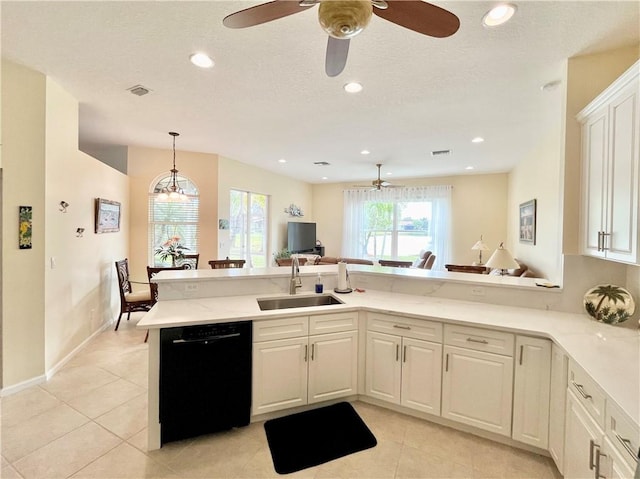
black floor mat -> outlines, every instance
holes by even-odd
[[[264,425],[275,469],[279,474],[286,474],[317,465],[363,450],[374,447],[377,443],[376,439],[369,429],[350,404],[345,401],[337,404],[284,417],[266,421]]]

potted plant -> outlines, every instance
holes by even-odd
[[[177,259],[184,259],[184,251],[188,251],[189,249],[180,243],[181,237],[175,236],[170,238],[164,243],[159,247],[155,249],[155,255],[159,257],[163,262],[167,261],[169,258],[171,261],[171,265],[175,267]]]
[[[279,251],[278,251],[273,254],[274,258],[275,261],[278,266],[282,266],[284,265],[291,264],[291,252],[286,248],[284,248]]]

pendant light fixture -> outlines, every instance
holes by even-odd
[[[170,170],[171,172],[169,184],[161,190],[157,197],[157,201],[166,202],[184,202],[189,200],[183,189],[178,184],[177,177],[178,171],[176,168],[175,159],[176,155],[175,144],[175,138],[180,134],[176,132],[168,132],[173,138],[173,168]]]

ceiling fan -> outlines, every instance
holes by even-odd
[[[329,35],[326,54],[325,69],[328,76],[333,77],[339,75],[346,65],[350,39],[359,33],[367,26],[373,13],[382,18],[396,24],[425,35],[441,38],[453,35],[459,28],[460,22],[457,16],[446,10],[421,0],[276,0],[241,10],[227,16],[222,20],[225,26],[231,28],[244,28],[261,24],[300,12],[319,4],[318,16],[321,26]]]
[[[370,185],[354,185],[354,187],[359,188],[368,188],[372,190],[380,190],[384,188],[399,188],[405,185],[394,185],[384,180],[381,180],[381,168],[382,164],[378,163],[376,166],[378,170],[378,174],[377,179],[372,181]]]

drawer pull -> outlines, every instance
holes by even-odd
[[[631,456],[635,461],[636,462],[638,462],[638,458],[634,453],[633,449],[631,447],[631,441],[620,436],[619,434],[615,433],[615,436],[625,449]]]
[[[581,396],[585,399],[591,399],[592,397],[591,395],[586,393],[584,390],[584,389],[583,385],[579,384],[578,384],[574,381],[572,381],[573,386],[577,389]]]
[[[466,340],[466,341],[471,342],[483,344],[488,344],[490,343],[486,340],[482,339],[481,340],[469,337]]]
[[[393,327],[399,329],[407,330],[411,330],[412,329],[408,326],[406,326],[394,324]]]

